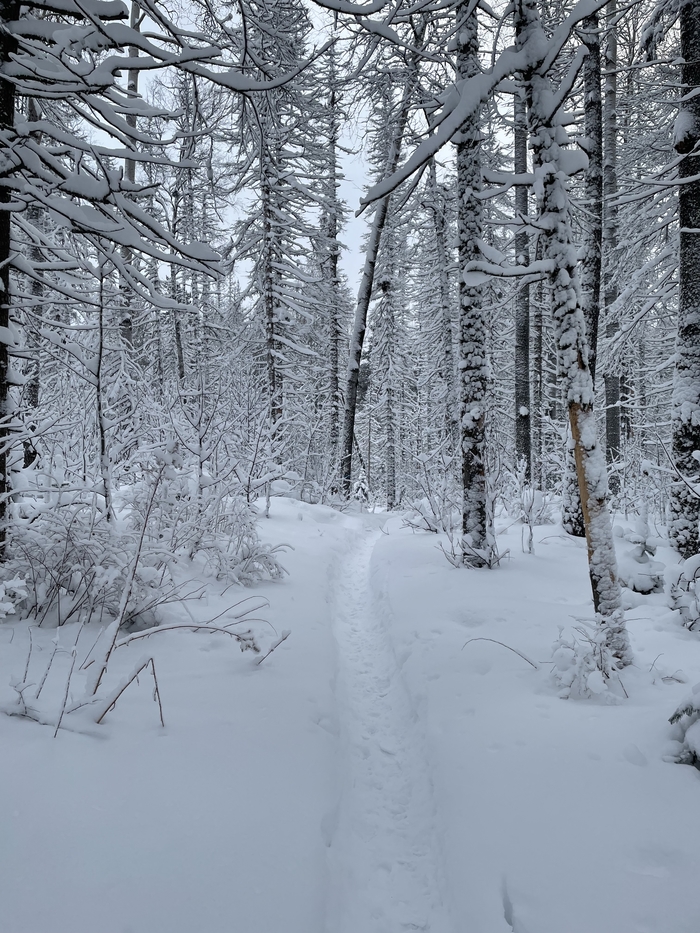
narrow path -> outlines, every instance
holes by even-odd
[[[339,654],[337,697],[340,726],[342,794],[329,836],[331,881],[327,933],[402,933],[419,930],[428,933],[452,933],[443,896],[442,873],[436,846],[433,796],[421,735],[393,651],[386,625],[384,606],[373,597],[370,581],[370,559],[380,532],[367,531],[339,564],[332,584],[333,623]]]

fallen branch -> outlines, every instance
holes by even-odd
[[[165,726],[162,707],[153,657],[150,657],[137,663],[131,674],[126,678],[122,682],[102,704],[102,710],[94,721],[98,724],[101,724],[105,716],[115,707],[118,700],[128,687],[138,676],[143,670],[150,666],[154,681],[154,700],[158,703],[161,725]]]
[[[159,626],[128,635],[116,643],[115,649],[129,644],[133,641],[167,631],[180,630],[221,632],[230,636],[242,644],[242,650],[249,648],[259,654],[260,650],[254,640],[251,632],[237,633],[226,627],[213,625],[209,623],[179,623],[171,625]]]
[[[261,658],[257,659],[256,664],[259,665],[283,642],[291,635],[291,631],[285,630],[278,639]]]
[[[528,657],[523,653],[500,641],[491,638],[483,637],[477,637],[470,639],[463,645],[461,650],[472,642],[479,641],[486,641],[494,643],[506,648],[519,656],[537,670],[539,670],[539,664]]]

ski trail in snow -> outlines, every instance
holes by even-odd
[[[329,833],[331,880],[327,933],[405,933],[412,930],[428,933],[453,933],[444,902],[440,861],[435,843],[434,805],[428,767],[418,728],[382,615],[382,601],[373,598],[370,581],[370,559],[380,532],[367,532],[338,566],[332,594],[334,628],[339,654],[337,697],[340,724],[342,793],[335,825]]]

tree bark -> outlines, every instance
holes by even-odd
[[[588,163],[585,180],[586,225],[581,279],[582,299],[589,350],[589,365],[592,379],[595,385],[600,309],[602,262],[603,204],[603,171],[602,154],[603,146],[601,78],[601,46],[599,28],[599,18],[596,14],[583,22],[583,40],[587,47],[588,53],[584,67],[584,103],[586,148]]]
[[[482,181],[480,154],[480,113],[478,109],[461,127],[456,140],[457,156],[459,291],[459,365],[460,387],[460,429],[463,503],[462,516],[463,551],[465,563],[478,566],[489,562],[485,552],[490,531],[487,504],[486,473],[486,403],[488,383],[487,344],[488,329],[482,299],[481,275],[468,272],[469,264],[481,258],[479,242],[482,235],[482,202],[479,197]],[[475,5],[467,0],[457,5],[457,45],[456,68],[458,81],[468,79],[479,71],[478,50],[478,25]]]
[[[429,167],[429,184],[431,193],[430,208],[433,220],[437,265],[436,274],[438,281],[441,320],[440,329],[442,336],[442,364],[440,375],[445,387],[445,432],[450,437],[454,452],[459,449],[459,430],[458,401],[453,341],[452,311],[450,293],[450,280],[448,268],[450,262],[448,246],[448,227],[446,213],[447,205],[444,191],[438,186],[435,161],[431,160]]]
[[[516,298],[515,327],[515,437],[517,462],[525,464],[525,478],[530,483],[532,474],[530,375],[530,287],[527,283],[520,286]],[[526,101],[523,88],[517,87],[514,99],[514,170],[516,174],[526,174],[528,167],[528,141]],[[516,264],[524,266],[529,265],[530,255],[528,231],[524,228],[528,214],[528,186],[516,186],[515,196],[516,222],[523,225],[517,232],[515,238]]]
[[[8,504],[10,489],[8,470],[8,447],[10,439],[9,382],[9,358],[7,342],[0,341],[0,561],[6,557],[7,524],[9,515]],[[11,301],[10,288],[11,235],[11,210],[12,193],[9,187],[0,184],[0,328],[7,329],[9,325]],[[20,13],[20,4],[11,0],[5,0],[0,17],[0,68],[4,68],[17,48],[16,41],[7,28],[7,24],[17,19]],[[8,143],[14,136],[15,102],[16,97],[14,84],[5,78],[0,70],[0,130]]]
[[[605,50],[605,109],[604,132],[604,234],[606,250],[606,265],[604,282],[606,321],[606,338],[612,338],[618,330],[618,323],[612,319],[610,310],[619,295],[615,272],[618,241],[618,211],[615,201],[618,186],[617,175],[617,146],[618,126],[617,103],[617,73],[618,63],[617,26],[615,22],[617,11],[616,0],[610,0],[607,6],[608,35]],[[609,366],[605,376],[606,427],[606,458],[609,465],[619,459],[621,446],[620,419],[620,375]],[[617,475],[612,472],[610,481],[611,491],[617,492],[619,487]]]
[[[337,151],[340,133],[338,114],[338,97],[334,50],[330,49],[328,78],[330,86],[328,105],[328,136],[326,141],[328,156],[327,198],[328,202],[325,215],[325,242],[326,257],[323,272],[330,294],[328,328],[328,392],[330,404],[329,409],[329,442],[331,462],[334,466],[337,461],[340,432],[341,401],[340,384],[340,353],[342,333],[340,288],[341,284],[338,267],[340,253],[339,232],[339,222],[340,206],[337,193],[338,177]]]
[[[535,290],[533,324],[534,335],[533,340],[533,370],[531,430],[532,471],[533,481],[536,488],[543,489],[545,480],[542,460],[544,425],[544,413],[543,409],[544,401],[545,376],[544,365],[544,315],[545,293],[544,283],[540,279]],[[537,238],[535,257],[537,261],[542,258],[541,238]]]
[[[680,227],[680,283],[679,314],[672,402],[672,457],[680,478],[672,485],[669,513],[669,534],[674,547],[686,558],[700,552],[700,488],[690,489],[688,483],[698,482],[699,468],[696,452],[700,451],[700,92],[700,8],[694,0],[683,0],[680,11],[683,100],[675,130],[675,149],[684,157],[679,167],[680,186],[679,199]]]
[[[588,160],[585,181],[586,220],[581,280],[582,302],[589,353],[589,366],[592,380],[595,385],[600,308],[602,268],[603,198],[603,175],[602,152],[603,144],[601,74],[601,47],[599,29],[599,19],[597,15],[583,20],[582,37],[588,51],[584,67],[584,102],[586,149]],[[576,537],[585,537],[585,521],[578,488],[578,480],[572,446],[567,445],[562,512],[564,529]]]
[[[263,224],[263,243],[262,294],[264,310],[265,334],[265,357],[270,424],[273,431],[282,417],[281,378],[278,371],[276,337],[277,311],[274,286],[276,258],[272,227],[273,220],[272,187],[273,182],[269,165],[266,161],[262,167],[263,176],[261,189]]]

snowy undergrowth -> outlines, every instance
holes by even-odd
[[[230,485],[187,469],[169,447],[153,453],[138,469],[139,479],[120,489],[111,515],[94,488],[51,484],[26,490],[16,506],[15,526],[8,544],[9,559],[3,565],[3,578],[24,580],[27,593],[14,609],[41,626],[61,626],[70,621],[111,623],[119,614],[120,628],[144,628],[158,623],[162,607],[193,596],[201,585],[191,582],[203,574],[230,584],[250,585],[263,579],[278,579],[285,573],[278,556],[284,545],[263,544],[258,535],[256,511]]]
[[[212,580],[224,584],[218,588],[282,578],[284,571],[276,555],[285,546],[264,544],[259,538],[255,510],[223,484],[186,471],[169,450],[164,449],[141,479],[120,492],[114,512],[101,511],[97,495],[81,489],[21,500],[22,517],[8,544],[10,558],[5,564],[0,613],[27,620],[27,654],[22,673],[16,672],[10,682],[15,695],[0,707],[4,712],[61,728],[78,728],[77,721],[101,723],[125,692],[141,675],[151,678],[161,724],[163,716],[155,659],[149,649],[152,638],[187,626],[199,632],[220,632],[246,651],[261,652],[257,630],[265,623],[257,614],[266,601],[229,595],[227,605],[211,618],[174,621],[182,607],[200,600]],[[114,658],[131,642],[146,642],[146,651],[116,680],[111,674]],[[35,633],[40,629],[59,629],[47,658],[34,651]],[[59,693],[46,688],[48,682],[61,684]]]

